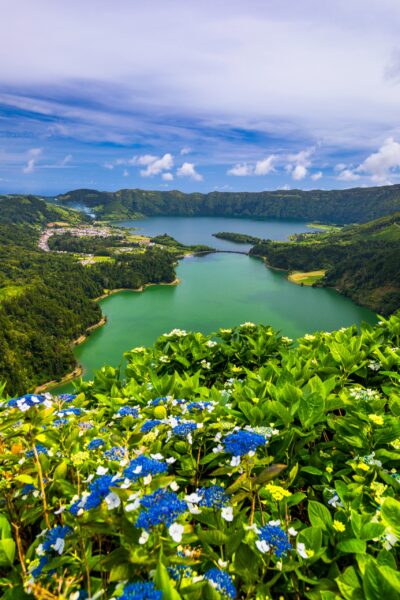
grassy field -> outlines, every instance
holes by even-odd
[[[296,272],[292,273],[288,276],[288,280],[297,284],[301,284],[310,286],[317,282],[325,276],[325,270],[317,270],[319,271],[301,272]]]

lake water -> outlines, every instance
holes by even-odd
[[[365,321],[373,324],[377,319],[373,312],[356,304],[333,290],[299,286],[287,281],[285,273],[266,268],[262,260],[244,255],[219,253],[198,257],[187,258],[179,262],[177,274],[182,283],[176,286],[150,286],[143,293],[124,291],[110,296],[99,303],[108,320],[105,326],[93,332],[85,342],[76,348],[75,354],[85,371],[85,379],[91,379],[94,371],[106,363],[117,367],[121,362],[123,353],[136,346],[150,345],[163,333],[175,328],[211,333],[221,327],[230,327],[246,321],[269,324],[292,339],[317,330],[331,330]],[[167,233],[186,243],[205,243],[229,250],[233,249],[244,250],[245,246],[213,238],[211,233],[221,231],[235,231],[272,239],[284,239],[293,232],[308,231],[306,223],[216,218],[184,218],[162,217],[133,222],[125,222],[124,226],[140,226],[140,233],[152,235]],[[70,385],[57,388],[59,392],[71,389]]]
[[[293,233],[309,232],[313,230],[308,227],[306,223],[302,221],[272,220],[248,218],[202,217],[153,217],[144,220],[128,221],[122,221],[115,224],[120,226],[137,229],[138,234],[153,236],[167,233],[180,242],[188,245],[203,244],[222,250],[237,250],[246,251],[251,248],[251,244],[239,244],[216,238],[212,234],[224,231],[249,234],[262,239],[285,240]]]

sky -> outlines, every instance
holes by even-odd
[[[110,191],[125,188],[194,191],[253,191],[283,189],[327,189],[400,183],[400,1],[389,0],[121,0],[0,0],[0,193],[28,193],[51,195],[83,187]]]

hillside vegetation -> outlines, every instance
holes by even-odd
[[[73,211],[55,208],[39,199],[29,198],[26,202],[19,199],[2,199],[5,204],[5,211],[0,204],[0,380],[6,381],[8,391],[22,393],[48,381],[61,378],[77,365],[70,343],[101,319],[101,310],[93,299],[103,294],[104,289],[126,288],[139,288],[146,283],[170,282],[175,279],[174,260],[173,256],[156,248],[151,248],[138,255],[120,255],[113,263],[101,263],[84,268],[73,256],[40,251],[37,246],[40,232],[39,225],[60,216],[66,221],[71,218],[73,223],[79,215]],[[18,224],[11,225],[10,221]]]
[[[262,217],[267,218],[314,220],[336,224],[363,223],[400,210],[400,185],[327,191],[323,190],[304,191],[300,190],[280,190],[268,192],[213,192],[206,194],[194,193],[186,194],[176,190],[170,191],[151,191],[136,189],[125,189],[114,192],[104,192],[84,189],[72,191],[57,197],[59,202],[68,206],[86,206],[91,208],[98,218],[120,220],[126,218],[161,215]]]
[[[389,314],[400,308],[400,212],[365,224],[346,227],[336,232],[313,234],[299,234],[294,237],[294,241],[286,242],[263,241],[257,244],[251,249],[250,254],[263,257],[270,266],[291,271],[312,271],[325,270],[327,275],[317,284],[333,287],[359,304],[364,305],[382,314]]]
[[[128,364],[122,378],[116,369],[103,367],[92,382],[78,383],[77,395],[6,397],[0,406],[2,440],[0,462],[2,473],[0,568],[4,600],[101,598],[175,600],[277,599],[294,600],[395,600],[399,598],[400,480],[400,317],[394,316],[376,325],[304,336],[295,347],[268,327],[246,323],[233,329],[221,329],[212,337],[176,330],[162,336],[152,349],[136,348],[127,354]]]
[[[89,220],[87,216],[80,212],[53,205],[36,196],[30,195],[0,195],[0,224],[17,225],[23,224],[36,225],[44,225],[50,222],[56,222],[60,221],[72,224],[84,222]]]

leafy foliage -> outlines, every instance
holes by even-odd
[[[294,345],[268,327],[247,323],[232,329],[221,329],[212,337],[175,330],[160,337],[152,349],[136,348],[127,354],[128,364],[122,379],[116,369],[103,367],[92,382],[78,382],[77,395],[54,397],[46,395],[4,400],[0,409],[2,489],[0,511],[0,580],[4,599],[33,596],[37,598],[107,598],[224,599],[228,598],[338,600],[399,598],[400,583],[398,570],[400,528],[399,476],[400,448],[400,317],[393,316],[379,324],[305,336]]]

